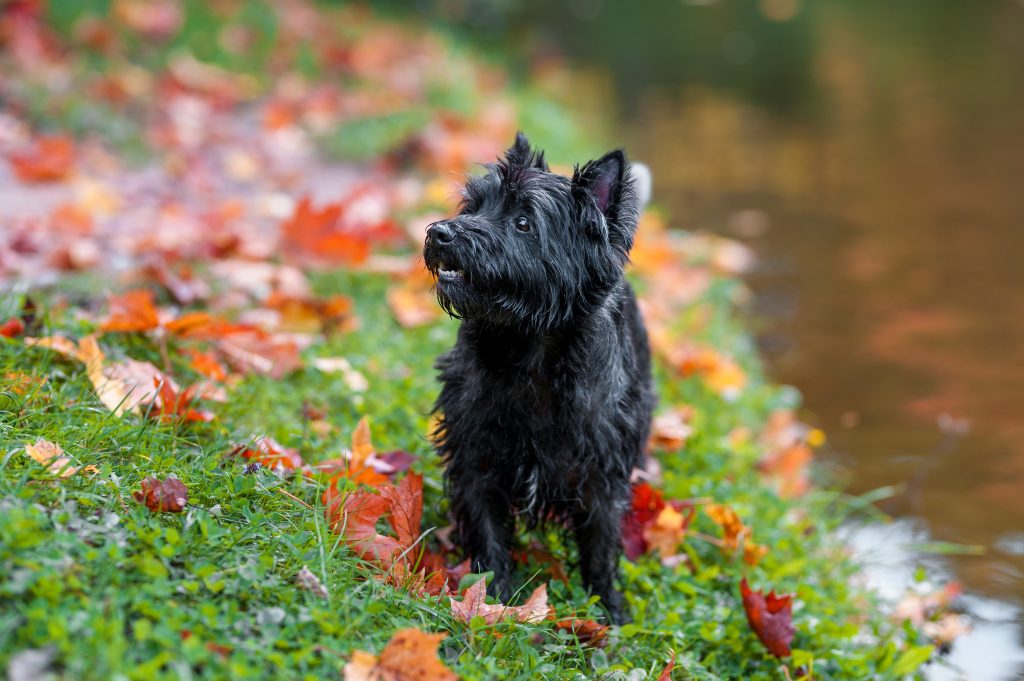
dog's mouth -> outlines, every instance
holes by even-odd
[[[437,277],[439,281],[443,281],[451,283],[457,283],[465,280],[465,276],[463,270],[457,268],[447,263],[443,262],[439,264],[437,271]]]

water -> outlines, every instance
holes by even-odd
[[[759,338],[773,376],[802,390],[810,417],[832,436],[823,461],[854,494],[893,484],[900,490],[881,507],[903,520],[895,530],[870,529],[871,546],[900,544],[907,536],[976,545],[985,553],[932,560],[911,551],[898,552],[897,567],[872,572],[874,581],[897,588],[920,560],[964,583],[977,618],[975,633],[956,647],[953,657],[976,680],[1022,678],[1021,609],[1024,602],[1024,115],[1024,3],[939,0],[815,0],[617,3],[598,0],[546,3],[537,1],[509,21],[508,30],[536,47],[569,53],[596,106],[615,101],[621,125],[614,136],[653,169],[655,197],[684,228],[717,231],[747,240],[762,254],[762,267],[750,279]],[[959,677],[937,671],[934,679]]]

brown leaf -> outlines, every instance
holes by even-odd
[[[198,398],[197,391],[199,386],[190,386],[181,392],[166,376],[163,380],[153,379],[158,392],[158,399],[154,402],[151,414],[166,420],[177,419],[206,422],[213,420],[214,414],[207,410],[192,409],[192,404]]]
[[[606,643],[606,637],[610,626],[601,624],[591,619],[579,619],[575,618],[570,620],[564,620],[556,622],[555,628],[572,633],[580,644],[593,647],[603,647]]]
[[[101,331],[108,332],[142,332],[154,329],[159,326],[158,312],[154,302],[154,297],[151,291],[143,289],[129,291],[121,295],[113,295],[108,298],[109,313],[106,319],[100,326]]]
[[[133,496],[136,501],[145,505],[153,512],[179,512],[183,510],[188,500],[188,491],[184,484],[176,478],[171,477],[161,480],[151,476],[141,481],[141,490],[133,492]]]
[[[750,590],[746,578],[742,579],[740,587],[743,605],[750,626],[769,652],[779,658],[790,655],[790,645],[795,632],[792,622],[792,594],[777,596],[773,590],[767,594]]]
[[[437,634],[427,633],[414,628],[408,628],[396,632],[381,652],[379,658],[362,651],[354,651],[350,660],[343,669],[344,681],[457,681],[459,677],[442,663],[437,656],[438,645],[447,635],[442,633]]]
[[[453,617],[468,624],[473,617],[479,616],[488,624],[495,624],[507,618],[520,622],[536,623],[546,618],[549,612],[546,582],[537,587],[522,606],[507,606],[499,604],[486,604],[486,587],[484,579],[480,579],[464,592],[462,601],[450,600]]]

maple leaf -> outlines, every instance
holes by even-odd
[[[329,496],[330,489],[324,494],[325,515],[331,528],[336,532],[341,532],[347,542],[363,560],[376,561],[386,568],[390,567],[400,554],[408,550],[418,538],[422,509],[422,476],[410,472],[398,485],[382,485],[378,491],[356,491],[343,498],[336,494]],[[377,533],[376,524],[384,514],[398,538]]]
[[[322,261],[357,264],[366,260],[369,255],[370,244],[365,234],[342,228],[341,221],[346,206],[341,203],[328,204],[320,209],[313,208],[311,199],[307,196],[300,200],[292,216],[282,224],[281,230],[285,249],[294,254]]]
[[[154,378],[154,384],[158,392],[158,399],[154,403],[151,413],[164,419],[180,418],[186,421],[196,421],[207,422],[213,420],[214,414],[207,410],[193,409],[191,405],[197,398],[197,391],[201,388],[197,386],[190,386],[181,392],[166,376],[163,380]]]
[[[108,305],[110,309],[108,316],[100,326],[101,331],[108,332],[143,332],[157,328],[159,324],[158,312],[154,302],[154,297],[152,291],[141,289],[129,291],[121,295],[113,295],[108,298]]]
[[[298,451],[284,446],[268,436],[261,436],[254,439],[251,445],[240,445],[231,451],[230,456],[238,456],[255,461],[277,473],[296,470],[302,467],[303,461]]]
[[[36,140],[33,148],[22,152],[9,154],[9,160],[16,175],[24,182],[51,182],[63,180],[69,175],[73,167],[75,154],[73,140],[68,136],[55,136],[41,137]]]
[[[792,594],[776,595],[774,590],[767,594],[750,590],[746,578],[743,578],[740,585],[741,596],[745,612],[750,626],[767,650],[778,658],[787,657],[790,653],[790,645],[795,632],[792,622]]]
[[[768,547],[753,542],[753,530],[742,522],[735,510],[726,505],[713,503],[705,505],[704,509],[708,516],[722,529],[723,537],[722,550],[726,553],[733,554],[742,547],[744,561],[751,566],[756,565],[768,552]]]
[[[670,659],[658,677],[658,681],[671,681],[671,674],[675,666],[676,654],[673,649],[670,653]]]
[[[188,500],[188,491],[184,484],[176,478],[170,477],[163,480],[150,476],[141,482],[141,489],[133,492],[133,496],[136,501],[145,505],[153,512],[179,512],[183,510]]]
[[[39,463],[46,466],[48,472],[63,478],[67,478],[79,471],[79,467],[71,466],[71,459],[65,455],[62,447],[58,444],[39,437],[34,444],[25,445],[24,450],[27,455]],[[88,466],[81,470],[95,473],[99,470],[94,466]]]
[[[350,660],[343,669],[344,681],[457,681],[459,677],[442,663],[437,656],[437,650],[440,643],[447,635],[442,633],[435,634],[424,632],[415,628],[407,628],[396,632],[385,646],[378,657],[362,651],[354,651]]]
[[[306,296],[289,295],[275,290],[263,303],[263,307],[276,312],[279,318],[276,329],[297,333],[340,332],[352,330],[357,327],[357,321],[353,313],[353,303],[350,297],[338,295],[322,300]]]
[[[643,537],[650,551],[657,550],[663,559],[675,555],[685,536],[687,528],[692,519],[695,512],[692,506],[687,508],[685,516],[674,504],[668,504],[660,511],[653,521],[643,528]]]
[[[480,617],[488,624],[493,625],[509,617],[519,622],[535,623],[544,620],[551,610],[548,605],[547,584],[542,584],[535,589],[523,605],[517,606],[507,606],[499,603],[493,604],[486,603],[486,581],[482,578],[464,591],[462,602],[451,599],[451,610],[455,618],[468,624],[473,617]]]
[[[190,366],[197,372],[206,377],[215,381],[222,382],[226,380],[228,376],[227,372],[223,365],[219,362],[214,354],[210,352],[202,352],[193,349],[188,351],[190,358]]]
[[[665,502],[660,492],[645,482],[633,485],[633,492],[631,508],[623,517],[621,531],[624,552],[628,559],[635,560],[648,552],[648,543],[644,536],[645,527],[652,522],[665,507]]]
[[[314,467],[319,471],[334,475],[330,478],[328,491],[333,492],[336,488],[336,482],[342,478],[348,478],[357,483],[363,483],[372,487],[376,487],[388,481],[388,477],[384,474],[379,472],[373,465],[376,458],[376,452],[372,443],[368,418],[364,416],[360,420],[353,432],[350,455],[324,461]]]
[[[566,631],[572,634],[580,644],[592,647],[603,647],[607,643],[606,637],[609,630],[609,626],[601,624],[591,619],[584,619],[572,618],[574,619],[555,622],[556,629]]]

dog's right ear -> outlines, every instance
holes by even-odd
[[[609,243],[619,248],[625,255],[631,248],[639,211],[639,202],[628,162],[622,150],[614,150],[597,159],[575,169],[572,181],[574,192],[581,200],[591,199],[593,204],[604,217],[607,224]],[[598,224],[590,224],[593,220],[588,219],[588,229],[598,229]]]
[[[523,132],[519,131],[512,146],[506,151],[505,156],[506,162],[510,165],[538,169],[549,173],[549,167],[545,160],[543,151],[534,151],[531,147],[529,142],[526,136]]]

